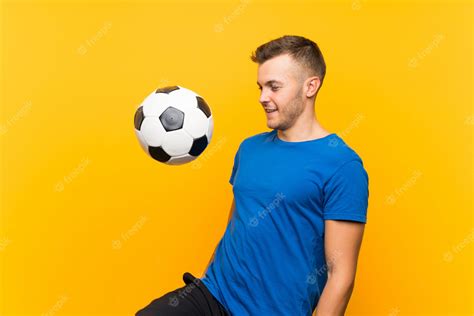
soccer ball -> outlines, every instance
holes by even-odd
[[[134,118],[135,133],[141,146],[146,153],[154,159],[165,164],[176,165],[187,163],[195,159],[204,151],[211,140],[214,126],[210,108],[203,98],[191,90],[178,86],[169,86],[158,89],[145,98],[136,111]]]

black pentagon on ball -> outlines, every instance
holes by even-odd
[[[144,119],[143,107],[141,105],[136,111],[134,118],[134,123],[135,129],[140,130],[142,123]]]
[[[159,118],[162,124],[166,131],[171,131],[176,130],[182,128],[184,121],[184,113],[181,111],[171,106],[170,106],[161,114]]]
[[[198,156],[204,151],[208,144],[208,141],[206,135],[203,136],[199,138],[195,139],[194,140],[192,146],[189,152],[189,154],[196,157]]]
[[[162,147],[155,147],[149,146],[148,149],[150,154],[152,158],[161,162],[166,162],[171,159],[171,156],[166,153],[163,149]]]
[[[211,115],[211,111],[210,108],[203,98],[198,96],[196,96],[198,105],[198,108],[203,111],[207,118],[208,116],[208,119]]]
[[[168,94],[173,91],[181,89],[177,86],[167,86],[165,87],[159,88],[154,92],[157,93],[164,93]]]

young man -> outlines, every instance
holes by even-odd
[[[188,306],[179,311],[163,307],[174,291],[153,302],[136,315],[163,315],[310,316],[316,307],[316,316],[343,315],[353,290],[358,256],[367,217],[368,197],[368,177],[360,157],[339,136],[324,129],[316,118],[314,106],[317,94],[322,85],[326,70],[324,59],[317,45],[309,39],[297,36],[284,36],[259,46],[251,59],[258,64],[258,85],[261,90],[260,101],[266,116],[266,124],[272,131],[258,134],[247,138],[241,143],[235,156],[230,182],[233,186],[234,197],[226,230],[216,248],[203,277],[199,279],[185,272],[187,286],[197,284],[183,299]]]

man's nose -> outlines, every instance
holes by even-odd
[[[259,101],[262,105],[266,105],[268,104],[270,100],[269,101],[268,93],[266,93],[266,92],[262,90],[261,94],[260,95]]]

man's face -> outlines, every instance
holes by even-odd
[[[303,86],[303,78],[300,65],[295,62],[291,56],[286,54],[278,56],[266,61],[258,67],[258,75],[257,84],[261,92],[259,101],[263,106],[267,120],[267,126],[272,129],[286,130],[293,125],[304,109],[304,98],[302,90]]]

